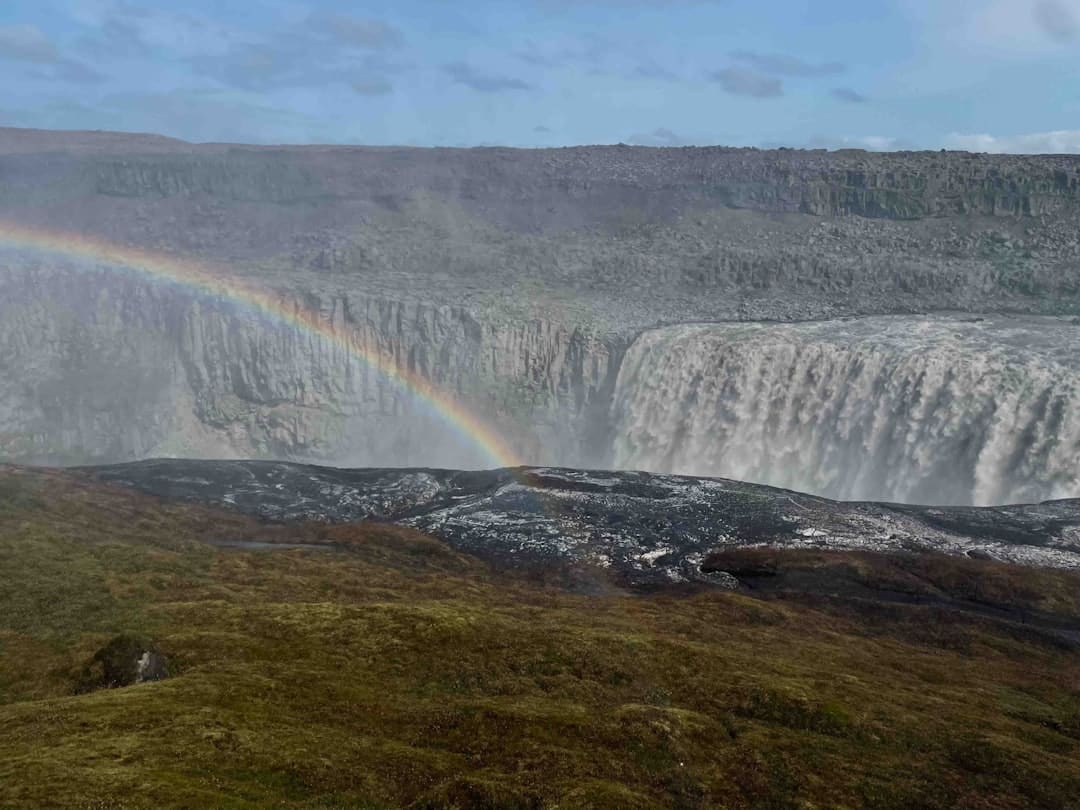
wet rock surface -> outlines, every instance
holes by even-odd
[[[710,553],[727,548],[765,545],[796,549],[861,550],[892,553],[929,552],[1006,561],[1023,565],[1080,569],[1080,499],[1002,507],[923,507],[873,503],[844,503],[768,487],[725,480],[627,472],[594,472],[554,468],[529,468],[466,472],[426,469],[341,469],[259,461],[230,462],[158,460],[86,469],[95,478],[164,498],[226,506],[273,522],[318,521],[333,523],[366,520],[388,521],[414,527],[505,568],[576,565],[605,569],[628,584],[642,586],[689,582],[709,582],[730,588],[737,584],[731,575],[704,564]]]

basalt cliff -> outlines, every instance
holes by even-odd
[[[605,146],[542,150],[195,145],[152,136],[0,130],[0,280],[0,462],[101,463],[165,456],[306,460],[360,466],[492,466],[482,447],[448,427],[443,413],[360,358],[373,353],[430,382],[505,439],[524,462],[740,477],[845,498],[991,503],[1079,496],[1080,413],[1080,159],[1074,157]],[[155,261],[181,260],[269,294],[282,310],[310,313],[364,349],[350,353],[318,331],[292,328],[227,297],[110,263],[87,242],[138,250]],[[37,234],[31,246],[10,236]]]

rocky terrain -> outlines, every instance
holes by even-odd
[[[618,449],[620,403],[615,393],[624,355],[653,328],[696,322],[785,322],[927,312],[1008,313],[1059,317],[1063,331],[1080,312],[1080,159],[1064,156],[1014,157],[948,153],[872,153],[712,148],[659,149],[615,146],[538,150],[195,145],[152,136],[0,130],[0,224],[76,233],[187,260],[268,291],[287,306],[309,311],[435,384],[504,436],[528,463],[594,466],[651,461]],[[86,261],[0,244],[0,460],[89,464],[159,456],[265,457],[364,465],[491,466],[482,453],[450,436],[437,414],[327,341],[264,321],[235,304]],[[859,496],[893,497],[905,487],[882,487]],[[697,472],[696,459],[656,469]],[[947,500],[975,502],[970,489]],[[703,469],[734,476],[744,469]]]
[[[798,493],[732,481],[634,473],[593,472],[542,468],[472,472],[436,470],[347,470],[270,462],[225,462],[164,460],[88,469],[95,478],[174,501],[223,506],[270,521],[342,523],[371,520],[399,523],[435,536],[455,548],[507,568],[570,569],[588,581],[588,571],[609,571],[622,583],[638,586],[700,581],[731,588],[739,584],[730,574],[707,565],[711,554],[726,548],[765,545],[781,548],[936,553],[1047,567],[1080,569],[1080,500],[995,508],[931,508],[869,503],[839,503]]]

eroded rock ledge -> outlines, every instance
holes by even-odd
[[[457,548],[508,567],[576,565],[604,567],[634,586],[696,581],[731,585],[732,578],[703,566],[709,553],[726,548],[760,545],[807,549],[932,552],[998,560],[1024,565],[1080,569],[1080,499],[1019,506],[937,508],[870,503],[844,503],[773,488],[718,479],[548,468],[461,472],[425,469],[339,469],[282,463],[160,460],[86,469],[94,477],[165,498],[227,506],[275,522],[303,521],[344,522],[375,520],[395,522],[425,531]]]

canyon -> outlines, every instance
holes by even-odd
[[[722,476],[799,489],[832,498],[966,505],[1035,501],[1080,496],[1080,352],[1080,160],[1075,157],[606,146],[541,150],[195,145],[152,136],[0,130],[0,228],[49,235],[34,246],[0,238],[0,462],[94,465],[156,457],[263,458],[357,466],[488,468],[500,461],[448,421],[445,411],[362,360],[373,355],[426,381],[505,440],[521,463]],[[185,262],[260,291],[281,311],[308,312],[325,329],[299,329],[239,300],[114,264],[99,254],[46,248],[65,244],[65,234]],[[329,333],[347,335],[358,351],[346,351]]]

